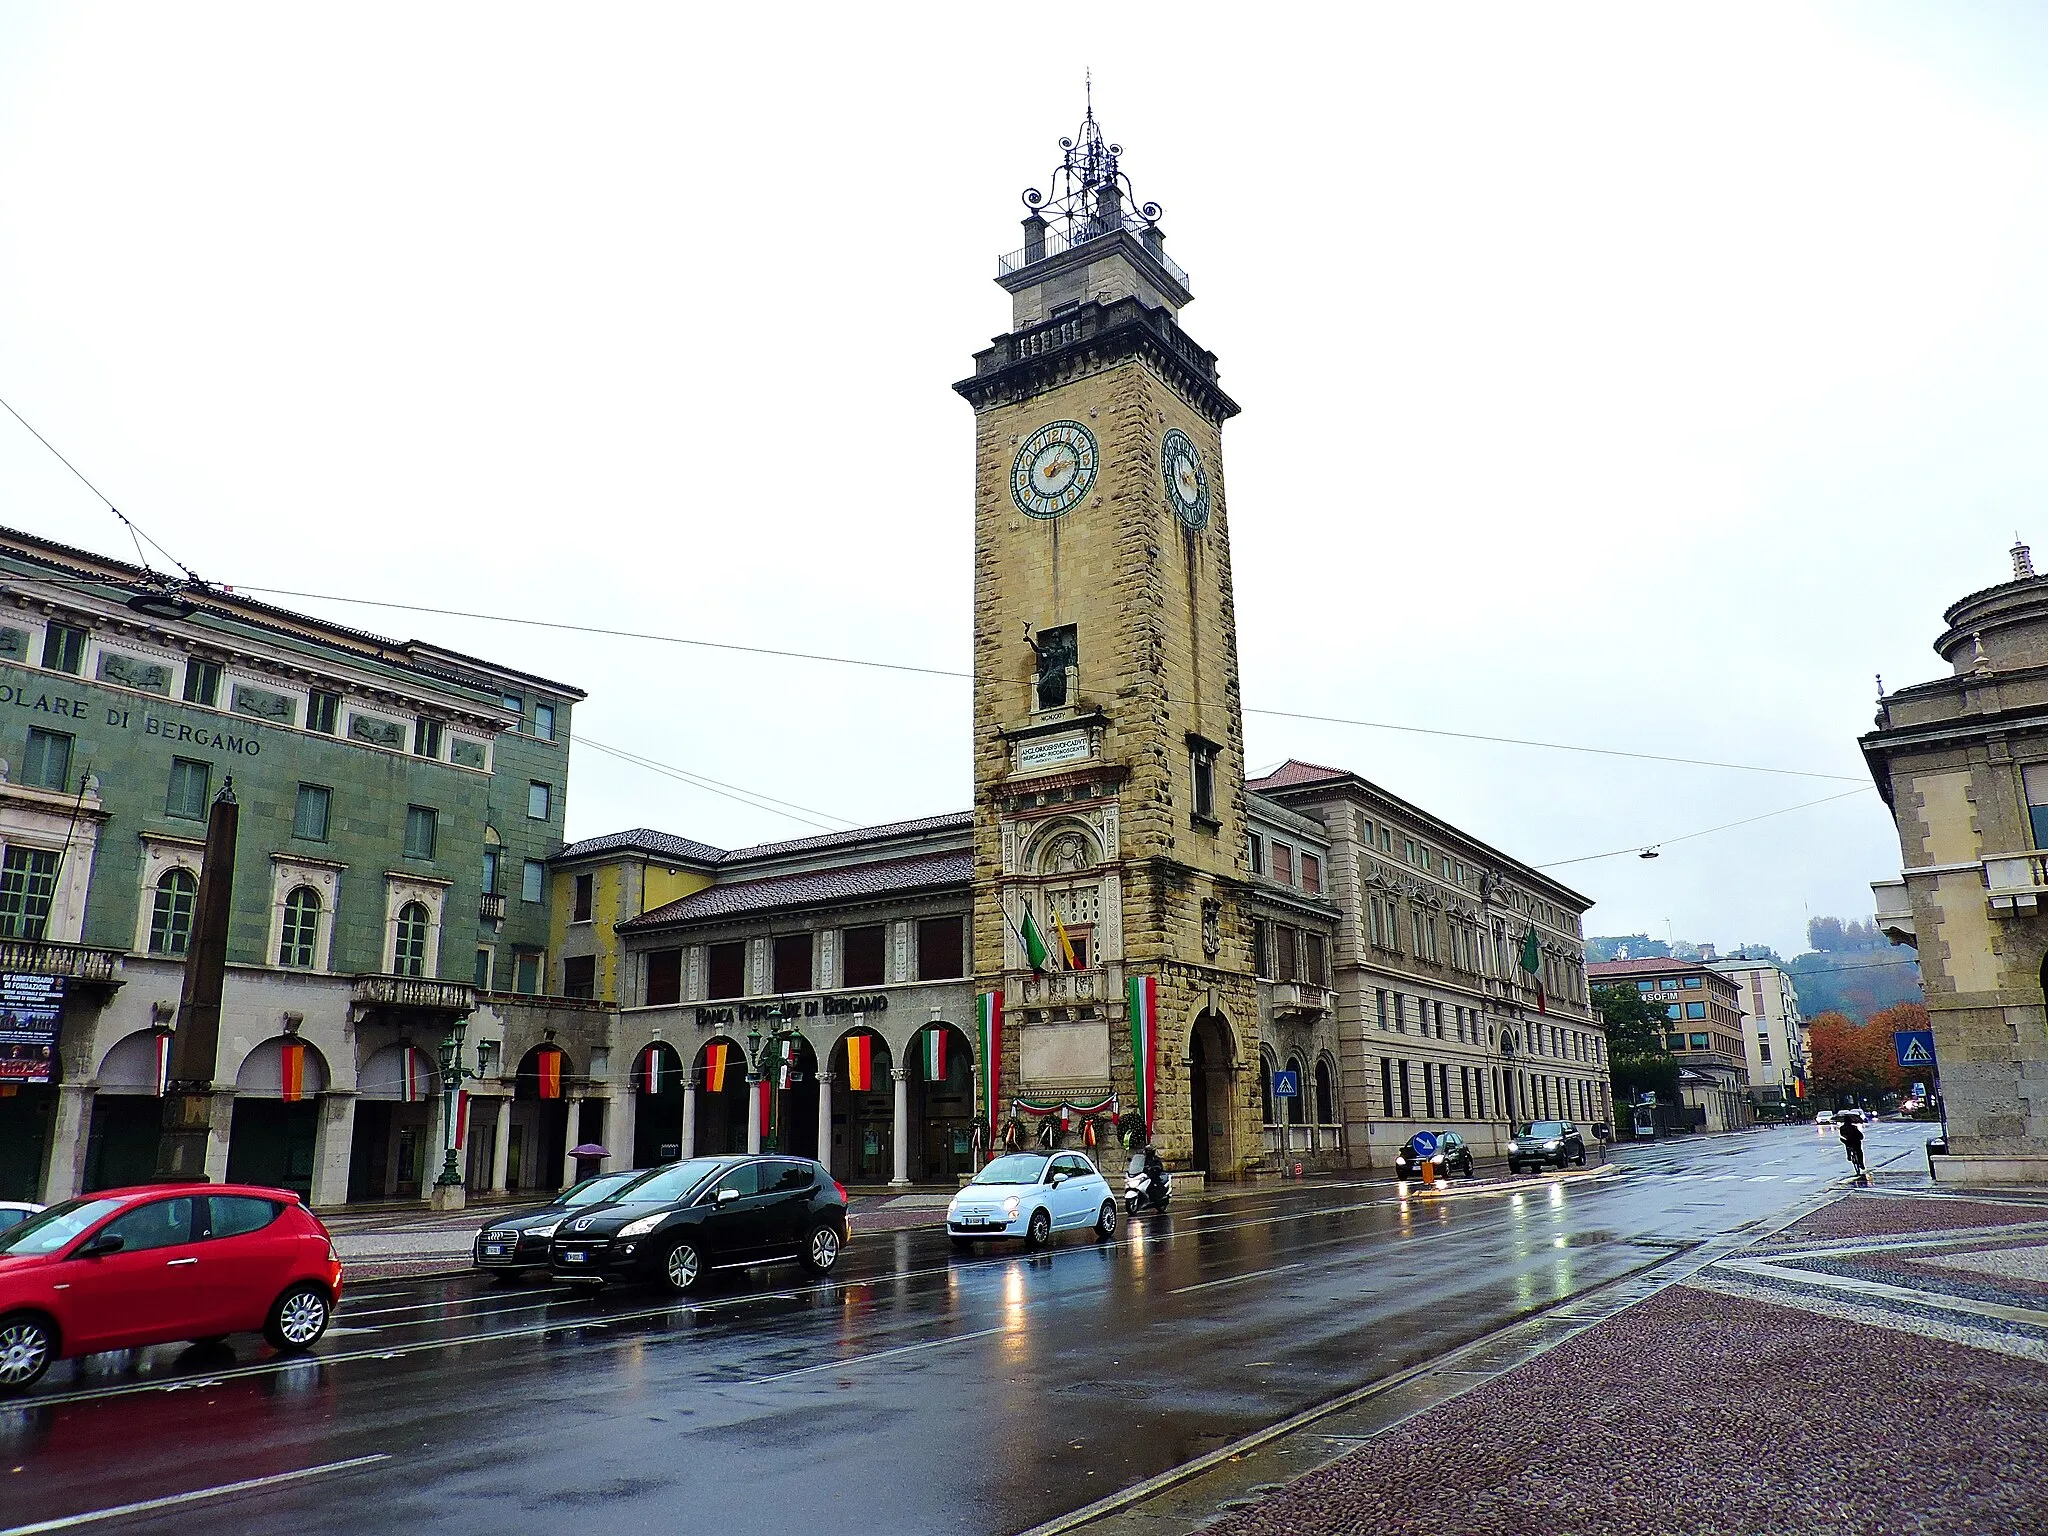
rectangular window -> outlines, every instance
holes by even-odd
[[[1436,1096],[1436,1081],[1429,1063],[1423,1063],[1422,1075],[1425,1097],[1425,1117],[1431,1120],[1437,1119]]]
[[[958,915],[920,920],[917,925],[918,977],[922,980],[957,978],[965,974],[965,920]]]
[[[331,799],[330,789],[322,786],[301,784],[297,788],[292,835],[296,838],[323,842],[327,840]]]
[[[422,716],[416,718],[414,736],[414,755],[438,760],[442,755],[443,722]]]
[[[32,727],[29,731],[21,781],[34,787],[62,791],[68,786],[73,737],[67,734],[46,731]]]
[[[545,899],[545,884],[546,870],[543,862],[535,860],[526,860],[523,865],[522,876],[522,901],[530,903],[539,903]]]
[[[1390,1024],[1388,992],[1384,989],[1376,989],[1377,1019],[1378,1027],[1383,1030],[1388,1029]]]
[[[1249,840],[1249,853],[1250,867],[1253,873],[1264,873],[1264,841],[1259,835],[1252,835]]]
[[[1403,839],[1404,856],[1406,861],[1412,864],[1417,860],[1417,846],[1413,839]]]
[[[1327,986],[1329,982],[1327,966],[1327,945],[1325,936],[1317,932],[1308,932],[1304,934],[1305,949],[1304,980],[1318,986]]]
[[[404,856],[411,858],[429,860],[434,858],[437,833],[437,813],[434,809],[415,805],[407,807],[404,837]]]
[[[1767,1038],[1759,1037],[1758,1042],[1759,1055],[1761,1064],[1769,1065],[1772,1061],[1770,1044]]]
[[[474,985],[480,991],[490,991],[490,985],[493,951],[489,948],[480,946],[476,952],[474,976]]]
[[[500,877],[501,855],[499,849],[486,847],[483,854],[482,871],[482,895],[500,895]]]
[[[573,922],[592,922],[594,903],[594,873],[575,874],[573,884]]]
[[[1691,1050],[1706,1050],[1711,1048],[1711,1040],[1709,1035],[1704,1033],[1694,1033],[1689,1036],[1689,1042]]]
[[[514,991],[522,995],[536,995],[540,990],[540,983],[542,955],[531,951],[521,951],[516,955]]]
[[[1275,841],[1271,846],[1271,855],[1272,877],[1280,883],[1291,886],[1294,882],[1294,857],[1292,847]]]
[[[1393,848],[1392,831],[1383,824],[1379,830],[1379,845],[1382,851],[1391,853]]]
[[[1667,1017],[1671,1020],[1679,1020],[1683,1014],[1681,1004],[1674,1002],[1667,1006]]]
[[[1659,979],[1658,984],[1659,989],[1665,991],[1679,991],[1679,982],[1677,978],[1667,978]]]
[[[1320,857],[1304,850],[1301,854],[1300,862],[1301,874],[1301,889],[1307,894],[1320,894],[1322,887],[1322,870]]]
[[[1685,1014],[1688,1019],[1701,1020],[1705,1018],[1707,1012],[1705,1004],[1700,1002],[1687,1002],[1685,1006]]]
[[[708,980],[707,995],[713,999],[736,998],[745,995],[746,943],[742,941],[731,941],[707,946]]]
[[[1403,1059],[1399,1064],[1400,1111],[1403,1118],[1412,1118],[1412,1100],[1410,1074],[1410,1064]]]
[[[76,675],[82,672],[87,633],[84,629],[65,624],[52,622],[46,629],[42,665],[46,668]]]
[[[527,812],[527,818],[544,821],[550,818],[551,812],[551,786],[539,781],[531,781],[529,785],[529,794]]]
[[[679,948],[649,952],[646,958],[646,1003],[651,1006],[675,1004],[681,1002],[682,963],[683,953]]]
[[[1397,1032],[1406,1032],[1406,1001],[1403,995],[1397,991],[1392,994],[1394,1025]]]
[[[843,985],[850,988],[883,985],[885,976],[886,926],[878,924],[845,929],[841,936]]]
[[[1195,821],[1212,823],[1216,822],[1214,788],[1214,767],[1218,749],[1214,744],[1191,737],[1189,741],[1192,788],[1192,814]]]
[[[1395,1112],[1393,1078],[1393,1063],[1391,1059],[1381,1058],[1381,1068],[1383,1113],[1386,1118],[1392,1118]]]
[[[550,741],[555,740],[555,708],[552,704],[537,702],[534,707],[533,718],[533,735],[541,740]]]
[[[341,696],[336,693],[314,689],[309,696],[307,727],[309,731],[331,735],[337,732]]]
[[[1036,656],[1035,692],[1037,710],[1047,710],[1066,706],[1070,698],[1070,676],[1078,667],[1078,643],[1076,626],[1069,625],[1040,631],[1032,643]]]
[[[1637,989],[1641,992],[1649,992],[1654,990],[1654,983],[1648,980],[1641,980],[1636,983]]]
[[[772,967],[772,990],[778,994],[810,991],[813,985],[813,945],[811,935],[807,932],[776,936],[772,941],[771,951]]]
[[[1269,948],[1267,934],[1267,923],[1256,919],[1252,924],[1253,956],[1255,977],[1270,977],[1269,962]]]
[[[1292,982],[1299,979],[1297,966],[1296,929],[1286,925],[1275,925],[1273,931],[1273,952],[1274,979],[1283,982]]]
[[[45,937],[60,857],[57,851],[9,846],[0,862],[0,936],[37,941]]]
[[[208,707],[217,707],[222,668],[215,662],[195,658],[187,662],[184,685],[184,701]]]
[[[208,763],[178,758],[173,760],[166,802],[166,815],[203,821],[207,816],[210,769]]]
[[[1471,1070],[1469,1066],[1460,1066],[1460,1098],[1461,1118],[1468,1120],[1474,1118],[1472,1113]]]
[[[1683,988],[1696,990],[1703,988],[1704,984],[1703,978],[1698,976],[1688,976],[1683,979]]]
[[[595,999],[596,956],[579,956],[567,958],[562,962],[563,996],[574,999]]]

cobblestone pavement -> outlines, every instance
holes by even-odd
[[[2048,1206],[1896,1197],[1859,1190],[1770,1241],[1738,1253],[1292,1483],[1262,1504],[1206,1528],[1216,1536],[1373,1532],[1373,1536],[1654,1536],[1776,1536],[1806,1532],[1863,1536],[2025,1536],[2048,1531],[2048,1315],[2037,1276],[2048,1261]]]

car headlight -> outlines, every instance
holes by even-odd
[[[551,1238],[561,1225],[561,1219],[555,1221],[544,1225],[526,1229],[528,1235],[540,1238]]]
[[[1562,1146],[1561,1139],[1552,1139],[1544,1142],[1544,1149],[1548,1151],[1556,1151]]]
[[[1021,1199],[1015,1195],[1004,1199],[1003,1208],[1007,1216],[1013,1219],[1018,1215],[1021,1207]]]
[[[620,1228],[616,1235],[621,1238],[632,1238],[646,1235],[655,1229],[668,1213],[664,1212],[657,1212],[633,1221]]]

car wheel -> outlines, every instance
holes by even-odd
[[[1468,1180],[1475,1177],[1475,1165],[1469,1154],[1463,1159],[1463,1173]]]
[[[57,1339],[53,1325],[43,1318],[28,1314],[17,1314],[0,1320],[0,1393],[25,1390],[41,1378],[57,1353]]]
[[[1095,1227],[1095,1233],[1098,1241],[1107,1241],[1114,1238],[1117,1224],[1117,1213],[1113,1200],[1105,1200],[1100,1209]]]
[[[332,1303],[324,1290],[311,1283],[303,1283],[286,1290],[273,1304],[263,1330],[264,1336],[273,1347],[281,1352],[297,1352],[309,1349],[324,1335],[331,1319]]]
[[[663,1257],[662,1268],[663,1279],[668,1289],[677,1294],[686,1294],[698,1285],[703,1271],[703,1258],[696,1245],[688,1241],[681,1241],[666,1251]]]
[[[1574,1157],[1574,1162],[1575,1166],[1584,1167],[1586,1160],[1586,1154],[1585,1150],[1582,1146],[1576,1149]]]
[[[1027,1224],[1026,1241],[1030,1248],[1043,1248],[1049,1243],[1051,1234],[1051,1224],[1049,1213],[1042,1207],[1033,1212]]]
[[[806,1241],[802,1259],[803,1267],[814,1275],[828,1275],[835,1267],[841,1252],[842,1240],[840,1230],[829,1222],[821,1222],[812,1229]]]

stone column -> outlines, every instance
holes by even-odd
[[[696,1155],[696,1127],[698,1100],[698,1089],[693,1081],[685,1084],[680,1151],[682,1159],[690,1159]]]
[[[891,1074],[894,1084],[894,1176],[891,1182],[893,1187],[909,1186],[909,1070],[903,1067],[891,1067]]]
[[[65,1083],[59,1086],[58,1102],[52,1124],[40,1201],[49,1205],[69,1198],[81,1192],[95,1089],[88,1085]]]
[[[207,1146],[205,1166],[208,1182],[223,1183],[227,1181],[233,1110],[236,1095],[233,1089],[216,1089],[212,1093],[211,1129]]]
[[[624,1093],[617,1092],[606,1102],[604,1135],[599,1139],[611,1155],[601,1163],[602,1172],[633,1167],[639,1094],[628,1087]]]
[[[503,1195],[509,1192],[509,1156],[514,1098],[508,1093],[497,1098],[497,1115],[494,1127],[494,1141],[490,1188],[493,1194]]]
[[[331,1091],[320,1096],[310,1203],[314,1208],[335,1208],[346,1204],[352,1161],[353,1126],[356,1100],[355,1093]]]
[[[821,1072],[818,1076],[818,1160],[829,1174],[832,1170],[832,1150],[831,1143],[832,1121],[832,1074]]]
[[[749,1154],[759,1154],[762,1138],[760,1079],[755,1073],[749,1072],[746,1087],[748,1103],[747,1148]]]
[[[565,1094],[567,1109],[561,1188],[566,1188],[576,1182],[577,1166],[576,1159],[570,1154],[581,1139],[581,1107],[584,1100],[578,1093]]]

